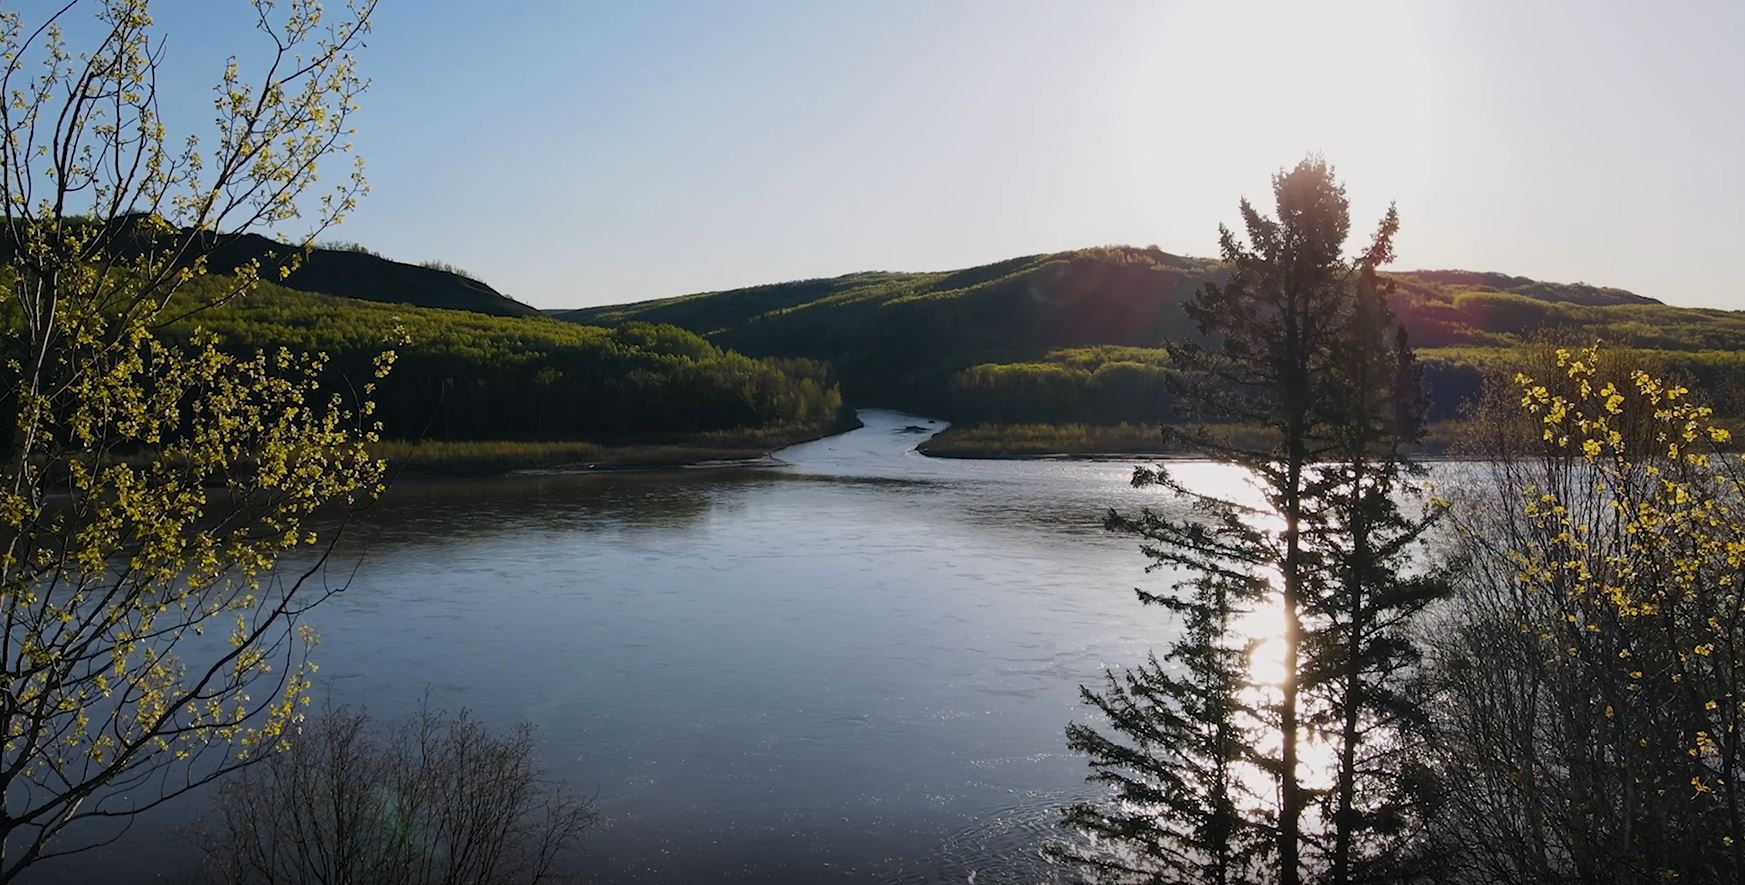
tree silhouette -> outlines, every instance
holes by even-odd
[[[1242,833],[1268,832],[1277,881],[1293,885],[1302,878],[1305,847],[1324,844],[1319,834],[1304,834],[1304,819],[1317,793],[1303,783],[1299,748],[1307,735],[1331,729],[1343,741],[1333,810],[1335,867],[1351,873],[1351,835],[1382,820],[1358,814],[1371,797],[1366,739],[1396,717],[1377,711],[1399,700],[1389,687],[1410,655],[1397,629],[1415,614],[1429,588],[1398,576],[1403,550],[1422,533],[1424,521],[1403,519],[1391,503],[1401,476],[1400,442],[1415,433],[1423,411],[1415,367],[1374,271],[1391,257],[1398,216],[1390,208],[1363,254],[1345,257],[1350,215],[1345,192],[1324,160],[1311,157],[1274,177],[1275,219],[1241,202],[1246,239],[1221,227],[1220,246],[1229,277],[1203,287],[1184,305],[1203,341],[1172,342],[1173,405],[1184,422],[1165,430],[1172,444],[1244,470],[1265,504],[1245,504],[1188,489],[1162,468],[1140,468],[1135,485],[1162,485],[1190,507],[1181,517],[1145,510],[1135,517],[1111,516],[1109,527],[1138,535],[1153,566],[1184,572],[1167,606],[1182,615],[1184,635],[1163,660],[1087,696],[1126,743],[1075,725],[1070,736],[1104,780],[1111,768],[1150,773],[1159,787],[1154,798],[1119,780],[1114,809],[1145,805],[1154,823],[1133,823],[1124,812],[1075,807],[1067,823],[1122,845],[1113,855],[1155,856],[1164,882],[1202,875],[1204,858],[1234,856],[1222,829],[1202,825],[1194,801],[1229,787],[1223,766],[1249,766],[1277,781],[1271,809],[1230,809]],[[1230,657],[1246,640],[1231,635],[1240,609],[1275,610],[1280,677],[1276,685],[1256,685]],[[1245,737],[1238,748],[1181,739],[1203,733]],[[1173,781],[1156,771],[1164,766],[1178,772]]]

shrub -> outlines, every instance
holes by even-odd
[[[368,715],[339,708],[318,718],[284,752],[246,769],[219,792],[216,812],[200,833],[199,845],[213,880],[231,885],[356,882],[382,885],[500,885],[551,881],[558,878],[558,864],[596,819],[590,804],[544,783],[529,728],[521,725],[506,735],[494,734],[465,711],[451,715],[425,707],[382,739],[370,734]]]

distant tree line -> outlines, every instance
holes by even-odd
[[[333,251],[348,252],[379,258],[386,258],[382,253],[355,241],[339,240],[331,240],[317,243],[315,248]]]
[[[418,263],[420,267],[440,271],[471,280],[479,280],[478,275],[451,263],[438,259],[429,259]]]
[[[1171,414],[1169,406],[1167,357],[1162,350],[1144,351],[1137,348],[1083,348],[1076,351],[1054,351],[1046,361],[977,365],[956,374],[951,380],[948,414],[957,421],[1015,423],[1038,422],[1077,422],[1105,424],[1167,420]]]
[[[945,393],[931,396],[937,414],[965,423],[1074,423],[1103,424],[1172,422],[1177,416],[1170,391],[1171,366],[1167,349],[1106,346],[1054,350],[1037,360],[976,364],[951,375]],[[1501,347],[1450,347],[1418,351],[1429,421],[1460,420],[1480,398],[1487,380],[1517,360],[1524,343]],[[1662,373],[1707,391],[1719,412],[1730,419],[1745,416],[1745,352],[1630,349]],[[1539,340],[1578,344],[1588,339],[1546,331]]]

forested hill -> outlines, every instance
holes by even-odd
[[[280,349],[328,353],[337,390],[352,390],[370,374],[371,359],[389,345],[400,355],[392,373],[373,394],[388,437],[407,439],[650,442],[684,434],[781,428],[814,433],[840,426],[843,402],[824,365],[801,359],[755,359],[722,349],[689,330],[631,322],[610,329],[566,323],[542,317],[513,317],[340,298],[263,283],[257,291],[177,321],[165,331],[172,340],[192,334],[196,328],[217,334],[225,347],[244,352]],[[224,276],[205,276],[190,283],[176,298],[189,305],[201,303],[230,284]],[[398,329],[407,335],[407,343],[391,345]]]
[[[1195,333],[1180,306],[1196,288],[1221,274],[1218,262],[1172,255],[1153,248],[1107,247],[1017,258],[966,270],[931,273],[866,273],[562,312],[561,319],[607,325],[632,321],[669,323],[696,331],[723,346],[754,355],[804,356],[833,363],[851,402],[913,408],[962,420],[1077,421],[1147,420],[1157,417],[1167,355],[1155,350],[1164,340]],[[1394,305],[1427,363],[1438,417],[1450,416],[1476,389],[1481,368],[1507,359],[1509,350],[1531,338],[1547,335],[1664,350],[1697,375],[1728,374],[1745,364],[1745,312],[1678,308],[1620,289],[1463,271],[1416,271],[1391,274],[1399,286]]]
[[[608,453],[570,446],[552,453],[590,452],[585,459],[619,463],[648,454],[661,463],[725,456],[747,456],[840,429],[853,419],[826,364],[804,359],[746,357],[677,326],[625,322],[610,328],[559,322],[446,264],[414,265],[393,261],[356,244],[336,244],[304,252],[283,285],[264,282],[235,298],[236,270],[254,263],[260,280],[274,280],[298,248],[258,235],[196,241],[130,215],[104,244],[118,257],[204,254],[206,270],[178,288],[163,314],[162,336],[180,342],[202,332],[217,334],[221,347],[237,352],[318,352],[329,356],[326,381],[346,396],[361,397],[376,355],[391,347],[400,357],[391,375],[370,394],[388,439],[464,444],[483,442],[515,444],[478,452],[491,457],[507,452],[522,467],[549,460],[535,444],[583,442]],[[0,290],[9,290],[17,279],[10,256],[0,251]],[[0,340],[0,393],[6,390],[4,365],[20,342]],[[0,395],[0,420],[16,407],[10,397]]]

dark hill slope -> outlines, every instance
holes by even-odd
[[[553,313],[566,320],[609,324],[633,320],[672,323],[754,351],[837,351],[843,338],[862,339],[893,322],[925,337],[947,337],[960,349],[1024,352],[1091,344],[1154,345],[1167,337],[1192,334],[1179,305],[1196,287],[1220,274],[1217,262],[1176,256],[1153,249],[1110,247],[1019,258],[961,271],[933,273],[866,273]],[[1393,273],[1399,291],[1394,305],[1417,343],[1424,346],[1495,346],[1544,330],[1588,331],[1646,346],[1716,347],[1745,342],[1745,313],[1675,308],[1625,290],[1588,285],[1552,283],[1494,273],[1438,270]],[[1670,344],[1648,325],[1667,326],[1679,336],[1680,345]]]
[[[500,293],[486,283],[446,269],[397,262],[360,247],[314,248],[304,254],[289,277],[281,280],[277,271],[299,253],[297,247],[255,234],[221,238],[207,233],[194,253],[206,255],[209,272],[227,276],[252,262],[258,263],[261,278],[281,283],[294,290],[379,302],[466,311],[497,316],[534,316],[540,311]],[[134,223],[145,216],[125,216],[107,246],[112,252],[125,258],[168,255],[187,244],[187,232],[171,236],[159,235],[155,226]],[[0,266],[10,262],[11,256],[0,242]]]
[[[872,272],[555,313],[563,320],[608,324],[633,320],[671,323],[705,334],[787,349],[791,346],[832,349],[831,342],[877,334],[873,327],[904,327],[932,338],[947,337],[961,347],[1021,350],[1040,345],[1146,342],[1183,323],[1179,302],[1217,269],[1215,263],[1170,255],[1157,250],[1117,247],[1022,257],[960,271],[921,273]],[[946,337],[913,325],[952,327]]]
[[[373,301],[474,312],[498,316],[533,316],[539,310],[503,295],[485,283],[454,272],[391,260],[366,251],[314,248],[283,283],[295,290]],[[291,247],[261,236],[247,235],[218,248],[208,260],[213,271],[228,274],[249,261],[259,259],[264,266],[293,251]]]

